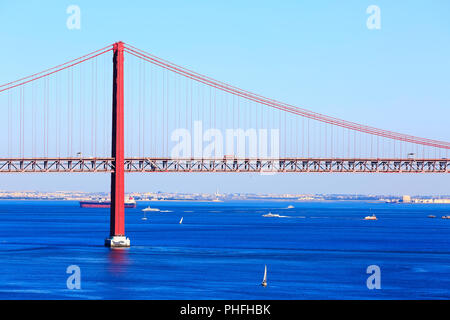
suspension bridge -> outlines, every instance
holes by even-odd
[[[0,86],[0,105],[2,112],[0,119],[0,173],[62,173],[103,172],[111,174],[111,201],[110,234],[104,245],[113,247],[130,246],[130,241],[125,235],[124,190],[124,172],[147,172],[154,173],[185,172],[282,173],[286,172],[393,173],[450,173],[449,142],[423,138],[368,126],[317,113],[256,94],[177,65],[123,42],[117,42],[73,60]]]

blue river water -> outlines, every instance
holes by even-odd
[[[109,227],[109,209],[80,208],[77,202],[65,201],[6,201],[0,201],[0,299],[450,299],[450,219],[441,219],[442,215],[450,215],[450,205],[396,204],[349,202],[277,202],[273,201],[235,202],[160,202],[138,203],[137,209],[126,209],[126,231],[132,246],[126,249],[110,249],[103,246]],[[70,274],[65,272],[70,264],[80,267],[81,289],[68,289],[66,283]],[[381,289],[368,289],[366,283],[368,277],[367,268],[370,264],[379,266]],[[149,204],[163,211],[146,213],[147,220],[143,220],[143,209]],[[265,264],[268,270],[268,287],[261,287]],[[379,218],[375,221],[362,220],[371,213]],[[262,217],[269,212],[282,217]],[[427,215],[438,216],[433,219]]]

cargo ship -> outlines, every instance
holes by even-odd
[[[112,203],[108,200],[92,200],[90,201],[80,201],[80,207],[85,208],[110,208]],[[129,198],[125,200],[124,205],[125,208],[136,208],[136,202],[133,197],[129,197]]]

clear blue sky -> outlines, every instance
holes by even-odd
[[[181,65],[251,91],[318,112],[377,127],[434,139],[450,141],[449,121],[450,117],[450,1],[443,1],[273,1],[208,1],[4,1],[0,3],[0,33],[2,41],[0,83],[7,82],[79,56],[113,42],[121,40]],[[448,175],[282,175],[270,176],[248,175],[128,175],[127,191],[209,191],[268,192],[337,193],[450,194]],[[51,190],[68,189],[101,191],[109,189],[109,175],[0,175],[0,189],[24,190],[35,189]],[[81,30],[68,30],[66,26],[66,8],[73,3],[81,8]],[[373,4],[381,8],[381,30],[368,30],[366,8]]]

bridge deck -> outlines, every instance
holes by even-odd
[[[450,173],[450,159],[356,159],[318,158],[314,159],[298,158],[263,159],[179,159],[161,158],[126,158],[124,163],[126,172],[238,172],[261,173],[312,173],[316,172],[355,173]],[[0,158],[0,173],[61,173],[74,172],[78,173],[85,172],[114,172],[114,158]]]

